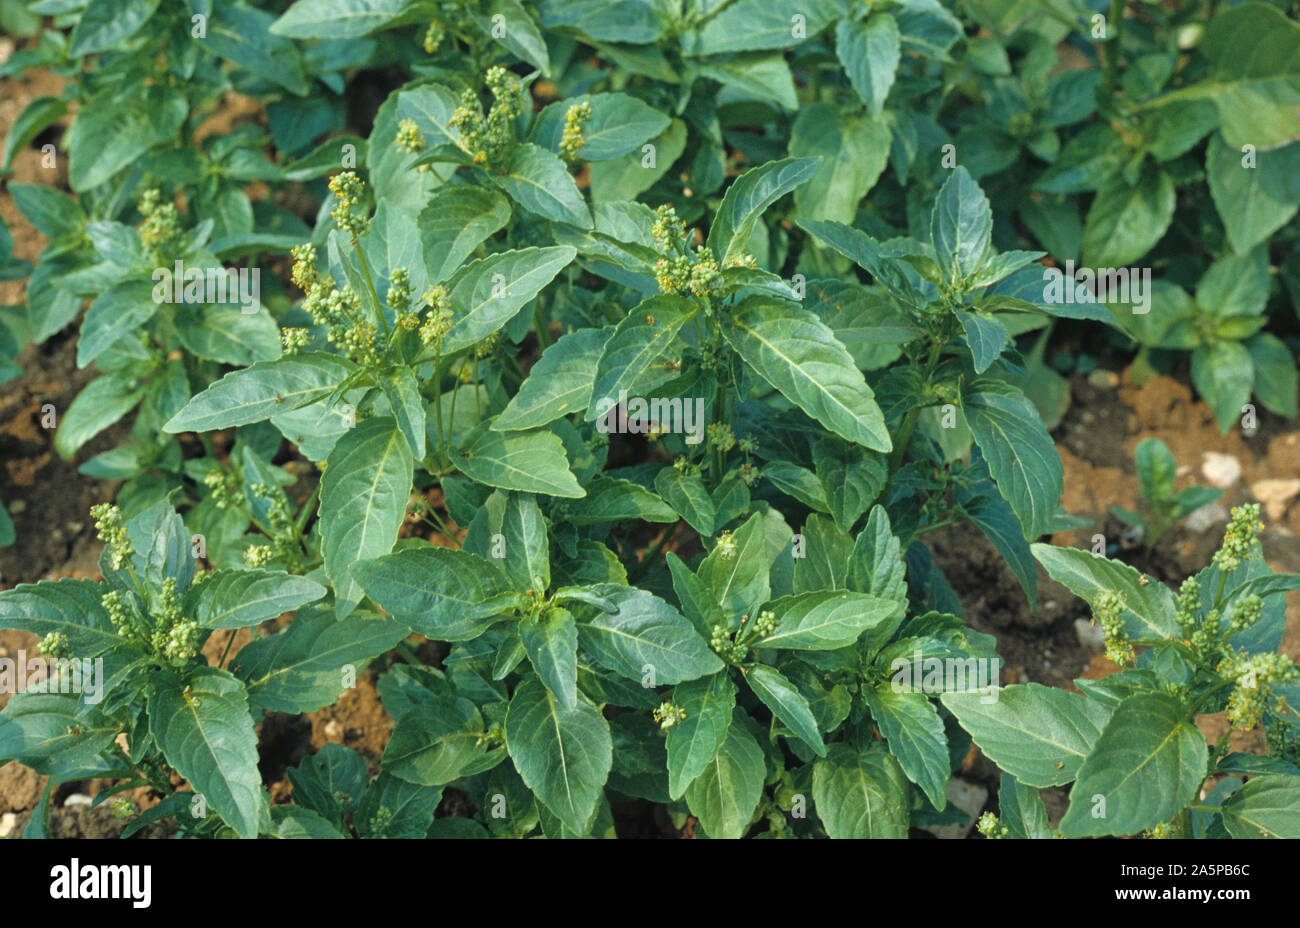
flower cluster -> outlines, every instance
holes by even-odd
[[[758,638],[766,638],[774,632],[776,625],[776,618],[774,613],[768,610],[763,610],[756,621],[753,630],[754,635]]]
[[[394,143],[396,148],[403,152],[410,154],[415,154],[425,149],[425,141],[417,124],[413,119],[408,118],[399,121]]]
[[[309,243],[292,247],[290,251],[293,261],[291,272],[291,281],[304,292],[310,291],[318,282],[317,261],[317,253],[313,244]]]
[[[723,624],[718,624],[713,627],[711,636],[710,645],[715,652],[724,659],[732,663],[739,663],[745,659],[749,650],[748,645],[734,639]]]
[[[706,428],[707,443],[710,448],[725,453],[733,449],[737,443],[730,425],[719,422],[710,424]]]
[[[652,711],[653,719],[665,730],[672,727],[686,718],[686,711],[668,700]]]
[[[155,188],[144,190],[138,205],[138,211],[145,218],[139,228],[141,242],[150,256],[158,260],[165,256],[183,233],[178,210],[173,202],[162,202],[160,191]]]
[[[344,349],[353,360],[364,367],[375,367],[381,364],[378,335],[374,326],[363,318],[360,297],[349,287],[335,288],[331,279],[319,279],[312,285],[302,305],[303,310],[311,316],[314,323],[326,328],[328,342]]]
[[[723,283],[716,260],[704,245],[697,245],[692,252],[686,244],[687,230],[672,206],[662,205],[656,212],[656,220],[651,230],[655,249],[661,255],[655,265],[655,278],[661,292],[670,293],[689,294],[701,297],[722,292]]]
[[[725,531],[719,534],[716,543],[716,549],[719,553],[722,559],[729,559],[735,556],[736,552],[736,547],[732,531]]]
[[[412,292],[409,273],[405,267],[392,270],[386,300],[389,307],[400,314],[411,306]]]
[[[433,20],[429,25],[425,32],[421,43],[424,50],[427,54],[435,54],[438,50],[446,35],[446,29],[443,23],[437,20]]]
[[[68,656],[69,644],[67,636],[60,632],[51,632],[42,638],[38,646],[40,653],[49,657],[58,659]]]
[[[330,214],[338,228],[349,233],[355,238],[369,230],[369,221],[363,203],[365,192],[365,184],[354,172],[348,171],[333,176],[329,182],[329,188],[335,197],[335,203]]]
[[[117,634],[138,642],[149,649],[155,660],[178,667],[184,665],[196,655],[202,638],[202,632],[197,622],[183,615],[181,598],[175,579],[168,577],[151,597],[149,612],[151,621],[140,621],[135,599],[117,591],[111,591],[101,596],[101,601]]]
[[[1259,515],[1261,506],[1257,503],[1238,506],[1232,510],[1231,520],[1225,532],[1223,543],[1212,559],[1214,566],[1226,573],[1236,570],[1242,562],[1249,559],[1255,553],[1257,540],[1264,527]]]
[[[244,564],[251,568],[259,568],[275,563],[292,570],[300,564],[300,552],[296,530],[287,500],[284,495],[263,483],[250,486],[250,493],[255,499],[266,503],[265,520],[268,526],[269,544],[250,545],[243,553]]]
[[[297,354],[309,344],[310,331],[305,328],[290,327],[281,330],[280,335],[283,353],[290,356]]]
[[[110,559],[111,565],[114,570],[120,569],[133,552],[122,518],[122,513],[118,506],[104,503],[91,507],[90,514],[95,520],[95,526],[98,537],[105,543]]]
[[[580,151],[586,142],[584,127],[587,121],[591,118],[592,108],[589,100],[570,106],[566,113],[565,124],[561,137],[560,146],[561,153],[568,162],[576,162],[580,160]]]
[[[460,147],[469,155],[475,164],[497,172],[504,170],[515,141],[512,121],[523,111],[524,96],[519,80],[504,68],[495,65],[486,72],[485,81],[494,101],[485,118],[479,99],[474,90],[466,90],[459,105],[453,112],[449,125],[458,131]]]
[[[1229,698],[1226,715],[1234,729],[1249,730],[1260,723],[1273,686],[1300,683],[1300,670],[1289,657],[1276,653],[1247,654],[1243,652],[1233,652],[1218,668],[1219,673],[1236,684]]]
[[[428,308],[428,312],[419,328],[419,338],[426,348],[436,349],[451,329],[453,318],[449,296],[444,286],[438,285],[427,290],[421,299]]]
[[[1123,598],[1118,592],[1107,590],[1099,593],[1093,605],[1094,617],[1102,629],[1106,644],[1106,657],[1121,667],[1131,666],[1135,660],[1134,647],[1125,634],[1122,615],[1124,608]]]
[[[205,475],[203,483],[209,488],[211,498],[215,507],[220,510],[224,510],[239,506],[243,502],[238,481],[234,474],[214,468]]]
[[[976,827],[980,834],[989,839],[1002,839],[1009,838],[1010,832],[1008,828],[1000,822],[998,816],[991,812],[984,812],[977,822]]]

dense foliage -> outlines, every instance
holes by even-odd
[[[0,15],[33,35],[0,76],[42,67],[69,78],[62,95],[34,100],[13,124],[2,165],[72,117],[50,158],[66,161],[67,185],[8,183],[19,210],[50,241],[34,267],[16,259],[0,226],[0,278],[27,278],[26,307],[4,308],[0,376],[17,376],[17,351],[77,324],[77,362],[100,372],[60,417],[53,445],[65,457],[129,416],[122,443],[81,463],[82,474],[124,481],[114,503],[97,508],[103,580],[49,580],[0,593],[0,626],[34,632],[70,687],[28,688],[0,712],[0,752],[62,782],[97,775],[165,796],[129,829],[169,816],[185,834],[313,836],[613,835],[612,801],[648,800],[705,836],[905,837],[910,827],[966,820],[945,792],[973,741],[1004,771],[999,818],[980,822],[987,835],[1052,835],[1037,788],[1072,785],[1062,835],[1300,836],[1299,671],[1280,653],[1285,593],[1300,583],[1263,565],[1257,509],[1238,508],[1214,563],[1174,592],[1121,562],[1038,540],[1087,523],[1062,511],[1063,466],[1048,430],[1059,420],[1063,379],[1042,361],[1053,325],[1073,327],[1147,371],[1185,365],[1225,431],[1262,407],[1296,416],[1293,317],[1299,297],[1300,29],[1283,3],[1123,4],[809,0],[299,0],[295,2],[8,0]],[[1033,602],[1039,565],[1089,604],[1122,671],[1073,693],[1026,683],[999,688],[997,641],[970,628],[924,537],[961,521],[986,534]],[[270,712],[308,713],[335,702],[371,666],[394,728],[375,779],[355,751],[331,744],[290,772],[293,803],[272,806],[258,770],[257,724]],[[1173,490],[1173,458],[1139,446],[1147,526],[1157,534],[1210,497]],[[1208,748],[1193,719],[1225,708],[1236,729],[1266,728],[1268,757]],[[445,789],[468,795],[474,817],[434,817]],[[222,121],[233,92],[254,102],[258,119]],[[414,634],[440,643],[436,663],[417,655]],[[83,686],[90,659],[103,660],[99,692]]]

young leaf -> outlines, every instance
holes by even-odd
[[[741,721],[735,719],[727,728],[722,744],[697,777],[686,787],[685,798],[692,813],[697,816],[706,834],[713,838],[734,839],[742,837],[747,830],[762,795],[766,766],[762,749]]]
[[[391,550],[405,516],[413,472],[413,459],[410,446],[392,417],[379,417],[361,422],[340,438],[330,455],[326,471],[321,481],[320,520],[321,548],[325,569],[334,585],[338,615],[344,618],[364,596],[362,588],[349,572],[354,563],[386,554]]]
[[[512,696],[505,720],[506,746],[517,770],[524,781],[542,803],[573,831],[584,833],[612,766],[612,742],[608,723],[597,708],[581,697],[572,708],[563,708],[537,677],[529,677],[520,683]]]
[[[213,629],[228,629],[252,626],[322,598],[327,592],[326,588],[306,577],[293,576],[281,570],[224,568],[216,571],[187,593],[184,603],[184,614],[193,618],[201,627]]]
[[[307,405],[330,395],[356,368],[351,362],[331,354],[309,352],[255,364],[245,369],[233,371],[195,396],[162,427],[165,432],[209,431],[257,422]]]
[[[578,630],[584,652],[601,665],[628,678],[651,686],[670,685],[716,672],[724,667],[721,660],[713,653],[688,620],[661,599],[647,591],[613,584],[597,584],[590,589],[608,600],[617,608],[616,612],[601,611],[579,625]]]
[[[825,756],[826,750],[815,718],[804,696],[778,671],[764,664],[751,664],[744,668],[744,678],[754,693],[769,708],[779,721],[787,727],[819,756]]]
[[[520,640],[534,670],[563,710],[573,710],[577,704],[577,657],[578,635],[573,615],[566,610],[558,607],[548,609],[536,618],[526,618],[518,624]]]
[[[826,756],[816,761],[813,768],[813,791],[814,807],[829,837],[833,839],[866,838],[906,838],[908,829],[908,782],[898,763],[883,745],[876,743],[860,752],[849,743],[829,744]]]
[[[686,715],[668,729],[666,743],[670,798],[679,799],[693,780],[713,761],[726,738],[735,706],[736,690],[727,673],[723,672],[680,684],[674,690],[673,701]]]
[[[707,243],[721,266],[728,257],[746,251],[755,225],[764,211],[782,196],[809,180],[820,162],[821,158],[789,158],[769,162],[744,173],[731,184],[718,208],[709,232]]]
[[[940,266],[950,281],[959,281],[977,271],[989,246],[992,229],[992,216],[990,204],[979,186],[963,166],[958,166],[943,185],[936,201],[931,220],[931,238]]]

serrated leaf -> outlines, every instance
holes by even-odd
[[[357,563],[350,572],[370,598],[396,619],[417,632],[435,640],[466,641],[476,638],[500,617],[501,608],[488,601],[508,589],[509,579],[496,563],[465,551],[428,545],[406,548],[374,560]]]
[[[465,446],[454,459],[456,466],[468,477],[482,484],[509,490],[538,493],[567,498],[581,498],[586,494],[570,470],[562,441],[554,432],[542,429],[512,432],[492,431],[490,427],[494,420],[486,420],[468,436]]]
[[[609,328],[586,328],[565,335],[545,350],[510,402],[493,423],[492,428],[498,431],[520,431],[543,426],[562,416],[584,411],[589,403],[599,360],[611,333]]]
[[[280,570],[223,568],[214,572],[187,593],[184,604],[184,614],[194,619],[203,628],[228,629],[252,626],[322,598],[327,592],[325,587],[306,577],[295,576]]]
[[[1069,837],[1134,834],[1170,819],[1192,801],[1205,777],[1208,751],[1204,734],[1188,719],[1188,710],[1181,701],[1166,693],[1132,695],[1119,704],[1081,767],[1072,790],[1070,805],[1060,824],[1061,832]]]
[[[760,701],[771,710],[774,716],[819,756],[825,756],[826,750],[817,722],[805,697],[778,670],[762,664],[750,664],[744,668],[744,678]]]
[[[570,710],[577,706],[577,658],[578,632],[573,615],[563,608],[550,608],[539,617],[525,619],[519,623],[518,628],[521,643],[535,672],[563,709]]]
[[[344,618],[363,597],[362,587],[348,572],[354,563],[384,555],[391,550],[405,516],[413,472],[412,450],[391,416],[365,420],[344,434],[331,451],[321,483],[319,526],[325,570],[333,583],[339,617]]]
[[[875,744],[860,752],[848,743],[829,744],[826,757],[815,761],[813,769],[813,796],[815,809],[830,838],[837,839],[862,838],[906,838],[909,818],[907,780],[898,763],[883,745]]]
[[[890,684],[884,683],[871,690],[863,691],[874,720],[889,743],[890,751],[911,781],[920,787],[936,810],[942,811],[947,804],[946,787],[950,772],[948,745],[942,721],[930,697],[920,692],[895,692]]]
[[[728,257],[746,251],[755,226],[764,211],[784,195],[810,179],[817,168],[821,158],[788,158],[769,162],[745,172],[728,187],[714,217],[709,233],[707,243],[721,266]]]
[[[618,609],[614,612],[598,611],[579,625],[578,630],[584,653],[589,654],[597,663],[630,679],[653,686],[676,684],[721,670],[724,666],[689,621],[667,603],[648,591],[612,584],[595,584],[588,589],[608,600]]]
[[[489,189],[467,185],[447,185],[437,189],[419,214],[419,226],[423,257],[430,282],[436,284],[447,280],[476,248],[504,226],[510,220],[510,205],[504,197]]]
[[[685,794],[687,805],[711,838],[734,839],[742,837],[749,827],[761,797],[766,769],[762,748],[742,723],[734,720],[727,728],[722,744],[697,777],[686,787]]]
[[[726,672],[679,684],[674,691],[673,701],[686,715],[668,729],[666,743],[670,798],[679,799],[693,780],[713,761],[726,738],[735,705],[736,689]]]
[[[1035,543],[1031,547],[1031,552],[1051,577],[1092,606],[1100,592],[1109,590],[1121,593],[1124,610],[1122,614],[1125,633],[1135,638],[1151,638],[1168,639],[1177,635],[1173,596],[1167,587],[1158,582],[1141,583],[1143,575],[1130,566],[1083,550]]]
[[[847,351],[820,319],[801,307],[756,295],[744,298],[722,322],[723,335],[742,358],[785,397],[828,428],[848,440],[877,451],[890,451],[892,444],[880,410],[869,387]]]
[[[698,307],[680,296],[661,294],[641,302],[619,322],[606,342],[596,369],[585,420],[590,422],[610,413],[622,398],[621,391],[629,391],[642,375],[673,346],[680,331],[698,312]]]
[[[202,668],[187,677],[185,683],[170,677],[161,678],[149,703],[150,732],[167,760],[221,818],[243,838],[254,838],[269,820],[269,807],[258,769],[257,740],[243,683],[228,673],[214,668]]]
[[[568,245],[543,248],[525,248],[493,255],[470,263],[454,274],[446,285],[453,312],[453,323],[442,343],[442,351],[447,354],[473,345],[497,331],[531,300],[576,256],[576,251]]]
[[[355,368],[351,362],[330,354],[311,352],[266,362],[259,362],[245,369],[233,371],[191,399],[186,406],[163,426],[165,432],[207,431],[254,423],[307,405],[330,395]]]
[[[556,155],[532,143],[523,143],[516,146],[505,174],[490,176],[514,201],[528,211],[544,218],[586,229],[592,228],[590,209],[564,164]]]
[[[1072,781],[1096,743],[1111,711],[1099,702],[1079,695],[1033,683],[1000,687],[990,701],[989,694],[971,690],[944,692],[939,698],[986,755],[1003,770],[1029,786],[1042,787],[1063,785]]]
[[[1270,774],[1253,777],[1224,802],[1221,809],[1224,826],[1232,837],[1242,839],[1267,837],[1274,838],[1300,838],[1300,776]]]
[[[656,475],[655,487],[660,496],[696,531],[705,536],[713,535],[715,525],[716,507],[700,475],[696,474],[685,474],[673,467],[665,467]]]

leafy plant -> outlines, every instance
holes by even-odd
[[[941,699],[981,748],[1004,771],[1000,796],[1003,821],[986,814],[980,830],[999,837],[1047,837],[1053,834],[1035,787],[1071,785],[1069,806],[1058,830],[1066,837],[1149,834],[1155,837],[1278,837],[1296,834],[1300,804],[1300,767],[1295,766],[1295,700],[1300,669],[1278,651],[1285,622],[1285,592],[1300,588],[1300,576],[1274,574],[1264,563],[1257,538],[1262,529],[1258,504],[1235,508],[1222,545],[1209,566],[1182,583],[1177,594],[1126,565],[1081,550],[1035,545],[1034,554],[1050,575],[1089,603],[1106,636],[1107,654],[1124,669],[1098,680],[1076,679],[1081,695],[1031,684],[1007,686],[996,704],[983,705],[966,694],[945,694]],[[1267,756],[1230,751],[1226,732],[1211,751],[1195,722],[1199,714],[1225,711],[1233,731],[1266,725],[1274,750]],[[1207,778],[1218,778],[1206,796],[1201,793]]]
[[[1125,523],[1140,531],[1144,548],[1150,552],[1168,529],[1200,508],[1219,499],[1223,493],[1222,489],[1194,486],[1176,492],[1174,488],[1177,475],[1177,464],[1167,446],[1157,438],[1147,438],[1138,444],[1136,451],[1136,465],[1145,511],[1138,513],[1119,507],[1112,507],[1111,512]]]
[[[53,21],[0,71],[45,67],[71,79],[60,97],[34,100],[14,123],[3,164],[65,119],[70,196],[42,184],[8,184],[19,210],[50,242],[34,267],[13,259],[0,231],[0,277],[28,278],[26,311],[2,314],[3,359],[76,323],[78,363],[101,372],[61,416],[54,447],[67,457],[135,410],[128,440],[80,465],[86,475],[127,481],[104,512],[104,581],[48,581],[0,593],[0,624],[44,634],[51,653],[105,659],[109,697],[23,694],[0,713],[0,752],[64,781],[107,775],[164,795],[131,829],[172,817],[186,835],[362,836],[613,835],[613,802],[642,799],[701,836],[906,836],[909,828],[966,820],[947,803],[947,783],[975,740],[997,763],[1036,743],[1031,733],[989,733],[971,719],[1082,712],[1075,735],[1107,729],[1110,703],[1031,685],[998,689],[996,641],[969,628],[926,536],[963,522],[985,534],[1034,603],[1038,562],[1068,585],[1099,570],[1127,598],[1100,605],[1117,656],[1128,639],[1146,648],[1140,672],[1193,759],[1188,719],[1225,699],[1238,657],[1211,623],[1195,645],[1174,637],[1175,611],[1146,630],[1124,624],[1132,602],[1159,600],[1137,577],[1036,542],[1079,522],[1060,510],[1064,471],[1051,436],[1069,387],[1042,364],[1054,332],[1082,332],[1158,364],[1165,349],[1193,349],[1191,375],[1227,423],[1253,394],[1272,411],[1294,415],[1295,377],[1282,336],[1268,333],[1270,244],[1291,241],[1290,113],[1268,87],[1288,82],[1294,23],[1257,1],[1217,12],[1145,5],[1095,34],[1083,4],[1060,4],[1051,18],[1001,4],[724,2],[190,2],[32,3]],[[329,704],[370,666],[394,728],[373,779],[355,751],[330,745],[292,770],[293,804],[270,806],[256,769],[256,725],[265,711],[307,713]],[[1060,300],[1047,284],[1052,265],[1148,260],[1163,271],[1149,305],[1099,304],[1081,282]],[[1144,443],[1138,451],[1152,541],[1201,497],[1173,493],[1171,459]],[[1258,110],[1262,185],[1244,192],[1222,156],[1245,142],[1239,100]],[[262,288],[244,307],[212,299],[204,288],[241,260]],[[1191,775],[1173,764],[1160,820],[1112,819],[1127,834],[1174,820]],[[212,631],[261,627],[248,644],[201,657]],[[231,90],[265,115],[228,126],[214,120]],[[1014,784],[1001,809],[1036,814],[1030,791],[1059,769]],[[448,789],[470,797],[474,819],[435,816]],[[926,681],[933,662],[973,673],[962,686]],[[1058,68],[1066,37],[1099,66]],[[1088,742],[1085,755],[1100,769],[1128,756]],[[1255,592],[1272,636],[1277,585]],[[1228,38],[1268,46],[1246,67]]]

